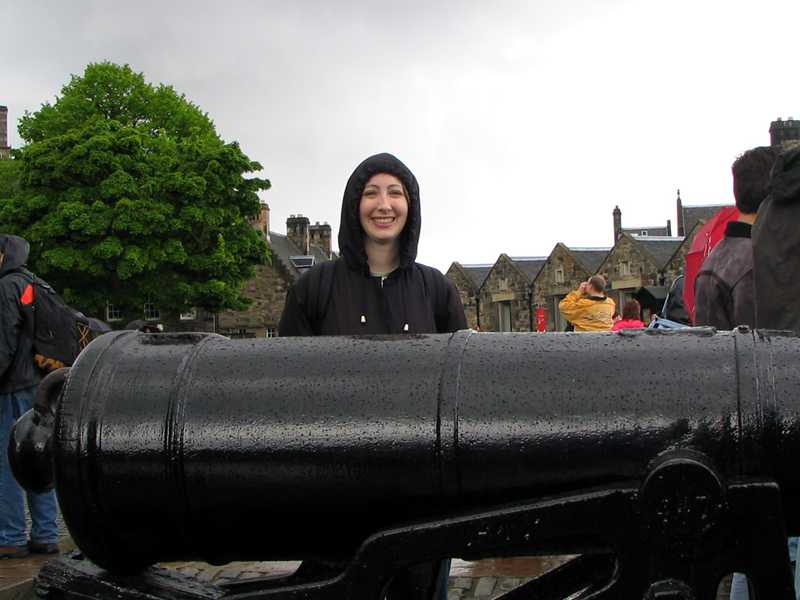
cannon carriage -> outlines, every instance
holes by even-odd
[[[800,448],[800,339],[784,334],[693,329],[673,332],[646,331],[615,334],[477,334],[468,330],[447,335],[307,338],[232,341],[212,334],[107,333],[89,346],[69,372],[53,376],[43,387],[35,409],[17,424],[10,451],[17,476],[31,488],[55,485],[66,523],[82,552],[112,577],[140,572],[158,561],[197,559],[213,562],[296,559],[337,566],[326,570],[302,568],[291,577],[235,583],[218,594],[223,599],[381,599],[393,576],[403,568],[447,557],[477,558],[561,553],[580,555],[558,569],[506,594],[505,598],[713,598],[720,578],[734,570],[748,573],[759,598],[793,599],[785,535],[800,532],[799,516],[791,510],[800,495],[800,475],[794,464]],[[77,598],[65,582],[54,597]]]

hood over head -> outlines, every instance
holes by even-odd
[[[366,158],[354,171],[349,178],[344,192],[338,240],[340,252],[351,269],[361,270],[368,269],[367,259],[364,247],[364,233],[360,223],[359,209],[362,193],[367,182],[374,174],[387,173],[397,177],[402,183],[408,196],[408,215],[406,225],[400,237],[400,268],[405,268],[413,264],[416,258],[418,242],[421,228],[421,212],[418,182],[412,172],[396,157],[386,152]]]
[[[772,168],[769,186],[769,193],[776,203],[800,202],[800,146],[781,152]]]
[[[5,234],[0,234],[0,253],[4,253],[4,258],[2,264],[0,264],[0,276],[8,272],[26,265],[28,259],[30,247],[28,242],[24,239],[15,235]]]

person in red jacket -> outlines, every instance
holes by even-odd
[[[642,329],[646,326],[644,322],[640,320],[641,310],[640,304],[634,299],[633,299],[626,302],[623,307],[622,314],[622,318],[614,323],[611,331],[618,331],[624,329]]]

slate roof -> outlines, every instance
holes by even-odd
[[[655,227],[644,227],[622,228],[623,232],[633,235],[640,235],[642,231],[648,232],[645,235],[654,236],[667,236],[671,235],[671,231],[665,226],[659,226]]]
[[[480,289],[485,281],[493,265],[491,264],[463,264],[465,265],[460,265],[463,271],[469,278],[472,282],[476,290]]]
[[[301,273],[291,262],[290,257],[304,255],[301,249],[289,239],[286,235],[270,231],[269,245],[273,256],[273,261],[278,260],[288,273],[289,273],[293,280],[297,279]],[[324,261],[328,259],[321,247],[312,244],[310,251],[315,260],[315,264]]]
[[[547,257],[509,257],[513,263],[519,267],[527,277],[529,282],[534,280],[541,270],[547,261]]]
[[[645,248],[655,260],[658,269],[663,269],[684,241],[685,237],[669,237],[647,236],[630,236]]]
[[[700,221],[705,222],[715,215],[721,208],[734,205],[729,203],[727,204],[721,204],[701,206],[682,206],[683,220],[683,233],[686,234],[692,231],[695,225]]]
[[[569,250],[580,264],[591,274],[596,273],[599,268],[611,249],[612,248],[568,248]]]

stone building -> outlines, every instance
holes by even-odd
[[[246,311],[225,311],[218,315],[217,332],[230,337],[270,337],[278,335],[277,328],[283,309],[288,287],[305,271],[321,261],[330,260],[333,256],[331,245],[331,227],[328,223],[311,225],[309,219],[302,215],[291,215],[286,221],[287,235],[270,231],[269,208],[267,204],[262,204],[262,210],[254,225],[265,237],[271,250],[271,264],[257,266],[255,276],[245,284],[244,293],[254,301]]]
[[[664,227],[622,227],[621,210],[615,206],[613,217],[615,243],[613,247],[590,248],[586,247],[568,247],[561,243],[556,244],[548,257],[522,258],[502,254],[493,265],[462,265],[456,262],[448,269],[447,275],[459,290],[466,312],[469,326],[484,331],[535,331],[536,311],[543,308],[547,331],[563,331],[567,325],[558,311],[558,302],[592,275],[601,273],[608,281],[608,294],[619,307],[645,287],[651,296],[664,297],[675,278],[683,272],[685,258],[694,232],[723,206],[683,206],[678,195],[679,229],[690,224],[689,235],[672,237],[672,224],[668,219]],[[643,317],[650,318],[649,306]]]
[[[564,331],[567,324],[558,311],[558,304],[570,291],[574,290],[596,272],[612,248],[570,248],[561,243],[557,243],[551,252],[533,283],[533,303],[535,308],[541,308],[545,309],[546,331]]]
[[[6,106],[0,106],[0,159],[9,159],[11,149],[8,143],[8,110]]]
[[[691,205],[683,205],[679,190],[678,189],[676,202],[677,208],[677,234],[680,238],[686,236],[688,232],[692,232],[699,223],[702,224],[706,222],[718,212],[722,208],[733,206],[733,203],[717,204],[697,206]]]
[[[493,265],[489,264],[463,264],[453,262],[445,275],[455,284],[459,292],[462,303],[464,307],[468,328],[481,330],[481,314],[480,291],[487,276]]]
[[[622,227],[622,215],[620,207],[616,206],[612,212],[613,218],[613,240],[615,243],[623,232],[633,235],[650,236],[672,236],[672,231],[671,220],[667,219],[666,226],[630,227],[626,228]]]
[[[534,315],[531,300],[532,284],[546,261],[546,257],[511,257],[502,253],[489,271],[479,291],[478,298],[480,310],[480,321],[481,331],[532,331],[534,327]]]
[[[779,118],[771,123],[769,129],[771,146],[786,146],[800,141],[800,120],[796,120],[790,117],[786,120]]]
[[[618,310],[643,287],[668,287],[677,276],[683,272],[685,257],[689,247],[689,237],[636,236],[624,233],[599,266],[597,272],[605,277],[608,283],[607,295],[616,302]],[[644,314],[645,319],[649,319],[650,314]]]

